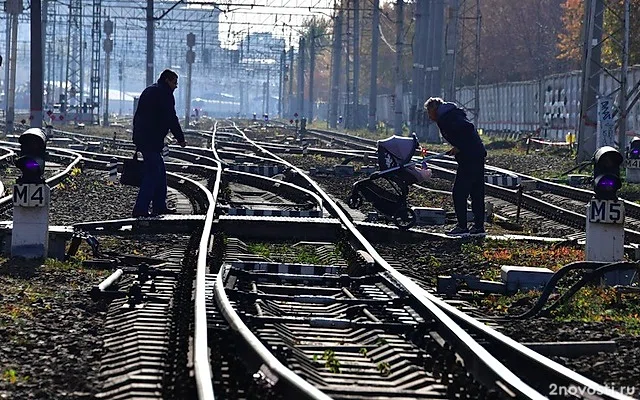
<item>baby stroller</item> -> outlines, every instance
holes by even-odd
[[[351,194],[347,200],[348,206],[355,210],[363,204],[363,198],[370,202],[380,213],[390,217],[395,224],[402,229],[407,229],[414,225],[416,218],[415,212],[407,206],[407,198],[410,185],[424,181],[431,177],[431,170],[427,170],[425,162],[420,167],[410,161],[419,145],[417,138],[414,133],[413,137],[406,137],[394,136],[377,142],[378,165],[379,169],[368,177],[355,183]]]

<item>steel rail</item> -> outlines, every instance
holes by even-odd
[[[594,197],[595,193],[589,190],[568,186],[560,183],[552,182],[542,179],[518,173],[517,175],[521,177],[521,179],[526,180],[534,181],[537,189],[547,191],[551,193],[577,200],[588,202]],[[625,213],[636,218],[640,218],[640,204],[627,200],[621,199],[624,203],[625,209]]]
[[[216,277],[215,292],[215,299],[224,317],[229,323],[232,329],[236,331],[245,342],[256,354],[261,361],[272,373],[280,378],[300,394],[310,399],[323,400],[329,400],[332,399],[294,373],[279,361],[246,326],[240,317],[233,308],[226,294],[222,280],[225,269],[221,268]],[[215,148],[215,143],[216,139],[214,130],[212,137],[212,149],[215,158],[219,159],[219,155]]]
[[[373,257],[377,264],[410,293],[414,295],[416,299],[439,323],[442,329],[446,331],[448,337],[455,342],[454,351],[463,354],[463,359],[467,367],[475,372],[475,376],[486,385],[497,389],[516,394],[521,397],[531,399],[546,399],[546,397],[539,393],[524,382],[499,361],[447,315],[436,303],[424,296],[418,294],[422,292],[416,283],[393,268],[384,260],[358,230],[348,217],[322,189],[319,185],[305,175],[300,169],[282,159],[281,161],[287,164],[304,178],[324,200],[327,208],[332,209],[349,232],[357,241],[363,249]],[[258,147],[255,143],[243,134],[246,140]]]
[[[57,174],[49,178],[45,181],[50,187],[54,187],[66,177],[83,159],[82,155],[70,150],[53,148],[48,149],[53,151],[53,150],[65,153],[67,153],[75,158],[69,164],[66,168]],[[5,206],[12,200],[13,196],[11,195],[0,198],[0,207]],[[5,144],[10,142],[0,142],[0,144]]]
[[[231,176],[235,175],[236,180],[244,180],[253,179],[257,181],[261,189],[272,191],[272,189],[267,187],[266,183],[270,184],[270,186],[278,186],[283,191],[282,189],[287,188],[287,194],[290,195],[299,193],[307,196],[314,200],[317,205],[319,211],[323,212],[323,203],[321,198],[315,193],[307,189],[288,182],[260,175],[239,171],[226,169],[223,171],[227,173]],[[286,203],[281,205],[287,205]]]
[[[206,309],[206,289],[205,285],[207,269],[207,257],[210,234],[212,229],[214,216],[217,202],[217,195],[219,191],[222,173],[221,165],[218,162],[216,173],[216,178],[212,192],[197,182],[193,181],[197,186],[202,188],[206,194],[209,204],[204,223],[202,235],[198,248],[198,252],[194,292],[194,322],[193,355],[194,375],[197,394],[199,400],[214,400],[214,396],[211,367],[209,356],[207,320]],[[213,127],[215,132],[216,126]]]
[[[0,147],[0,150],[2,150],[6,151],[6,154],[3,154],[0,158],[0,162],[2,162],[9,159],[14,157],[16,153],[11,149],[7,147]],[[1,199],[4,195],[6,189],[4,183],[0,181],[0,197]]]
[[[0,150],[3,150],[7,152],[7,153],[0,156],[0,162],[5,161],[3,160],[8,159],[15,156],[16,154],[12,149],[8,147],[4,147],[0,146]]]
[[[487,338],[504,345],[518,352],[536,365],[549,371],[558,373],[576,383],[580,384],[584,387],[590,389],[583,392],[587,393],[594,393],[598,395],[604,395],[606,399],[633,400],[634,398],[615,391],[609,387],[597,383],[542,355],[505,335],[487,326],[461,311],[443,301],[427,291],[421,288],[422,295],[431,299],[445,312],[453,318],[461,323],[470,327],[476,332]]]
[[[393,277],[403,284],[407,283],[410,287],[415,286],[417,291],[411,293],[421,293],[422,297],[428,299],[448,315],[470,327],[477,333],[481,333],[485,338],[489,338],[512,351],[515,351],[540,367],[551,373],[556,373],[572,383],[576,383],[589,390],[584,392],[595,393],[609,399],[617,399],[626,400],[632,398],[593,381],[551,360],[524,346],[478,321],[421,288],[410,279],[394,270]],[[393,270],[368,242],[361,241],[367,251],[382,266]],[[508,191],[508,189],[489,184],[485,184],[495,191]],[[584,219],[586,217],[563,209],[575,218],[580,217]],[[632,233],[640,237],[640,232],[630,231]],[[524,175],[513,173],[522,177],[531,178]],[[352,224],[347,218],[347,224]],[[343,210],[338,210],[341,214]]]
[[[588,202],[594,196],[594,192],[587,190],[568,186],[508,170],[501,168],[485,165],[485,170],[497,173],[520,177],[524,181],[534,181],[537,189],[572,199]],[[525,207],[534,212],[540,213],[550,219],[569,224],[579,229],[583,229],[586,225],[586,216],[525,194],[521,194],[525,202]],[[485,183],[488,194],[513,203],[516,194],[512,190],[491,184]],[[431,169],[454,176],[450,169],[458,164],[452,159],[438,159],[429,162]],[[342,138],[344,143],[369,143],[373,145],[376,141],[369,139],[352,136],[339,132],[318,130],[326,137],[332,135]],[[640,218],[640,205],[623,199],[625,211],[630,217]],[[625,236],[632,241],[640,242],[640,232],[625,227]],[[420,158],[414,157],[415,161]]]
[[[122,160],[123,161],[132,157],[114,154],[98,153],[80,150],[72,150],[77,153],[83,155],[83,162],[89,165],[89,168],[102,169],[107,169],[113,159],[120,162],[118,165],[121,171]],[[203,171],[209,171],[213,172],[217,170],[217,168],[210,165],[200,165],[193,163],[181,163],[165,162],[165,166],[168,172],[189,173],[199,174]],[[189,157],[189,159],[198,160],[204,159],[204,156],[198,154],[199,158]],[[178,154],[190,154],[189,150]],[[186,159],[179,157],[172,157],[179,159]]]
[[[546,201],[524,193],[521,196],[523,200],[523,208],[534,212],[544,216],[552,220],[568,224],[577,229],[584,229],[586,225],[586,215],[578,213],[550,203]],[[516,190],[485,183],[486,190],[487,194],[507,201],[512,203],[517,202],[517,198],[520,196]],[[429,166],[433,171],[447,176],[447,179],[452,179],[455,174],[452,170],[434,165]],[[628,228],[624,228],[625,237],[636,242],[640,242],[640,232]]]

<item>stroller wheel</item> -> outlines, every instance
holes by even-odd
[[[362,204],[363,203],[363,199],[361,195],[358,193],[354,193],[356,194],[353,194],[347,198],[347,204],[350,208],[355,209],[359,208]]]
[[[411,208],[403,207],[398,209],[392,217],[395,224],[398,228],[403,229],[409,229],[415,224],[416,218],[415,212]]]

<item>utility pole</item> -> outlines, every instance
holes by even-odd
[[[447,99],[458,103],[465,109],[470,120],[479,128],[479,117],[480,107],[479,94],[480,68],[479,64],[480,56],[480,43],[482,19],[479,0],[450,0],[449,23],[447,30],[447,64],[445,78],[445,93],[448,92],[454,96]],[[469,85],[457,91],[456,86],[460,83]],[[455,53],[448,54],[453,48]]]
[[[443,24],[444,16],[444,3],[441,1],[435,1],[431,0],[429,11],[429,24],[432,47],[431,54],[426,65],[428,94],[430,96],[442,96],[442,74],[441,74],[443,46],[443,36],[444,28]],[[427,127],[426,138],[428,142],[432,143],[439,142],[439,131],[435,123],[430,123]],[[476,110],[479,108],[476,104]]]
[[[289,113],[291,117],[294,112],[293,109],[296,106],[293,106],[293,74],[294,68],[293,70],[294,60],[294,47],[290,45],[289,56],[289,91],[287,108]]]
[[[304,106],[304,73],[305,67],[304,58],[304,54],[306,46],[306,41],[304,37],[300,37],[299,42],[299,50],[298,54],[299,58],[298,67],[298,99],[297,110],[301,117],[303,117],[305,109]]]
[[[119,61],[118,66],[118,71],[119,87],[120,97],[119,116],[123,116],[123,113],[124,93],[124,83],[123,76],[124,70],[123,61]]]
[[[617,141],[618,148],[624,155],[626,148],[626,118],[628,114],[640,98],[640,84],[636,83],[632,90],[627,92],[629,39],[629,2],[625,0],[622,14],[618,8],[619,2],[611,0],[585,0],[584,36],[584,47],[582,73],[582,81],[581,116],[578,137],[578,148],[577,161],[582,162],[591,159],[597,148],[604,145],[615,146]],[[622,48],[620,71],[613,70],[602,65],[601,58],[602,49],[607,41],[611,43],[612,48]],[[624,26],[623,30],[603,34],[604,15],[608,8],[613,19],[617,17],[617,21],[607,21],[615,25]],[[617,117],[618,132],[609,128],[611,125],[609,120]],[[598,108],[607,105],[612,108],[599,112]],[[614,104],[614,97],[618,95],[618,106]],[[601,79],[604,84],[600,85]]]
[[[351,34],[351,23],[350,18],[351,14],[350,5],[350,0],[346,0],[346,17],[345,21],[346,37],[344,49],[345,51],[345,93],[343,117],[344,117],[344,122],[343,129],[352,128],[352,92],[353,88],[352,83],[351,65],[352,55],[352,44],[349,38]]]
[[[15,115],[14,103],[15,101],[15,82],[16,68],[17,46],[18,14],[22,13],[22,0],[7,0],[5,11],[7,12],[6,27],[5,67],[5,115],[6,123],[5,127],[7,135],[13,133],[13,126]]]
[[[22,0],[7,0],[6,6],[7,18],[6,32],[7,32],[6,54],[5,85],[5,104],[6,134],[11,134],[14,130],[15,108],[15,101],[17,58],[17,45],[18,23],[18,16],[23,12],[23,4]]]
[[[45,85],[46,98],[43,98],[43,104],[50,104],[51,89],[50,74],[50,58],[49,49],[47,38],[50,37],[52,41],[55,35],[52,31],[51,25],[49,22],[49,0],[42,0],[42,9],[41,13],[42,25],[42,50],[43,54],[42,58],[43,62],[43,85]],[[48,61],[45,67],[44,60]]]
[[[56,47],[57,8],[57,4],[52,4],[48,7],[51,11],[51,18],[48,27],[46,37],[49,41],[47,49],[48,51],[48,56],[46,57],[47,63],[47,78],[48,82],[47,99],[47,104],[52,106],[55,102],[55,95],[57,84],[56,85],[54,63],[57,56]]]
[[[459,9],[458,0],[448,0],[448,5],[447,12],[445,16],[447,23],[446,27],[444,64],[443,79],[443,87],[445,99],[448,101],[453,101],[456,97],[456,75],[455,71],[456,51],[456,46],[458,39],[458,17]]]
[[[620,77],[620,86],[618,106],[620,111],[618,121],[618,137],[619,151],[625,155],[626,149],[627,109],[627,78],[629,64],[630,26],[630,0],[624,0],[623,5],[624,8],[623,13],[623,28],[624,30],[622,44],[622,63]]]
[[[359,83],[360,61],[360,32],[359,9],[359,0],[353,0],[354,12],[353,39],[354,52],[353,57],[354,62],[353,63],[354,67],[353,74],[353,87],[354,95],[353,106],[352,127],[357,128],[361,126],[360,122],[359,107]]]
[[[91,38],[92,42],[91,57],[90,97],[91,124],[99,124],[100,114],[99,110],[101,97],[100,95],[101,73],[100,69],[101,45],[101,0],[93,0],[92,5],[92,23]]]
[[[263,116],[266,112],[267,114],[266,107],[266,93],[267,91],[266,86],[266,82],[262,82],[262,97],[261,95],[262,101],[262,114]]]
[[[416,133],[419,139],[424,140],[422,129],[423,125],[421,117],[422,102],[424,101],[425,75],[425,63],[424,59],[425,51],[425,44],[422,39],[426,37],[426,31],[425,27],[426,21],[426,17],[423,13],[426,4],[428,4],[428,0],[417,0],[414,6],[415,31],[413,41],[413,69],[412,67],[413,87],[411,101],[411,112],[410,119],[411,130]]]
[[[602,45],[602,34],[604,11],[604,5],[603,0],[585,0],[584,25],[584,51],[583,55],[581,113],[578,142],[577,158],[579,162],[585,161],[591,158],[595,152],[596,148],[597,106],[597,97],[600,87],[600,68]]]
[[[195,60],[195,52],[192,50],[196,43],[196,38],[194,33],[188,33],[187,36],[187,45],[189,48],[186,54],[186,60],[188,67],[188,73],[187,78],[188,80],[186,94],[185,117],[185,129],[189,128],[190,119],[191,101],[192,72],[192,65]]]
[[[265,83],[265,88],[266,108],[266,114],[270,114],[270,98],[269,100],[270,94],[270,70],[268,66],[267,68],[267,79]]]
[[[403,0],[397,0],[396,5],[396,54],[395,77],[395,90],[394,113],[394,134],[402,137],[403,113],[403,71],[402,67],[403,37],[403,31],[404,27],[403,20],[403,14],[404,4]]]
[[[371,52],[370,81],[368,127],[369,131],[374,132],[376,128],[377,100],[377,80],[378,62],[379,30],[379,21],[380,17],[379,0],[373,0],[372,31],[372,47]]]
[[[310,44],[309,43],[310,48],[309,52],[310,56],[310,60],[309,89],[309,110],[307,114],[307,118],[310,124],[313,120],[315,102],[314,99],[314,79],[315,69],[316,47],[316,29],[315,20],[314,20],[311,27]]]
[[[341,57],[342,45],[342,25],[343,11],[339,10],[334,20],[333,37],[332,61],[331,78],[331,99],[329,117],[329,127],[335,129],[337,125],[338,113],[338,107],[340,76]]]
[[[42,5],[40,0],[31,0],[30,30],[31,36],[31,44],[30,55],[31,59],[30,80],[30,127],[41,128],[43,120],[43,92],[44,88],[43,63],[43,48]]]
[[[239,110],[241,117],[244,113],[244,108],[245,110],[244,101],[244,81],[242,80],[240,80],[239,85]]]
[[[154,21],[155,23],[154,14],[154,0],[147,0],[146,15],[146,34],[147,38],[146,49],[146,87],[154,83]]]
[[[480,0],[476,0],[476,19],[475,56],[475,74],[474,103],[474,117],[473,122],[477,128],[479,122],[480,114],[480,98],[479,94],[480,74],[480,44],[481,34],[482,18],[480,6]]]
[[[279,81],[278,92],[278,117],[281,118],[283,117],[283,109],[284,87],[284,81],[286,74],[284,70],[285,68],[285,64],[286,50],[283,49],[280,55]]]
[[[103,126],[108,127],[109,125],[109,100],[110,78],[110,64],[111,58],[110,56],[113,49],[113,42],[111,38],[111,34],[113,33],[113,22],[108,18],[104,23],[104,32],[106,36],[103,46],[104,50],[106,54],[105,63],[105,103],[103,121]]]

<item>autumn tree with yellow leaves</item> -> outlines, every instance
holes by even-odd
[[[585,0],[565,0],[562,6],[563,11],[562,20],[564,28],[558,36],[558,58],[580,63],[583,56],[583,31]],[[623,0],[604,0],[606,6],[604,15],[603,34],[602,61],[605,66],[614,68],[621,66],[622,42],[624,33],[623,26]],[[640,41],[638,37],[640,33],[640,24],[636,22],[640,16],[640,0],[630,0],[630,28],[629,59],[631,65],[640,63]]]

